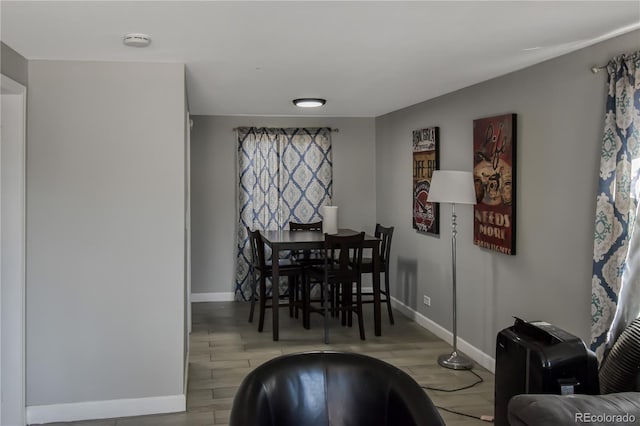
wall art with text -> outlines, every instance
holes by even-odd
[[[477,203],[474,207],[474,244],[492,250],[509,255],[515,255],[516,249],[516,114],[502,115],[474,120],[473,128],[474,179]]]
[[[413,228],[421,232],[432,234],[439,235],[439,203],[427,202],[430,187],[431,179],[433,172],[439,168],[439,127],[431,127],[412,131],[413,141]]]

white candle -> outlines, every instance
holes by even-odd
[[[330,234],[337,234],[338,230],[338,206],[323,206],[322,210],[323,220],[323,232]]]

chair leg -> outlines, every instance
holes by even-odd
[[[362,293],[361,282],[359,279],[356,284],[356,290],[357,292],[356,297],[358,321],[360,336],[361,340],[365,340],[364,322],[363,315]]]
[[[348,326],[352,328],[353,318],[353,283],[349,283],[348,286],[348,296],[347,294],[348,300],[348,306],[344,307],[349,310],[347,310],[347,316]]]
[[[266,308],[266,277],[261,275],[260,280],[259,303],[259,320],[258,331],[261,332],[263,331],[265,314]]]
[[[348,322],[347,320],[349,317],[348,310],[352,306],[348,298],[353,292],[347,288],[347,283],[339,283],[340,293],[340,310],[338,311],[341,317],[341,325],[346,326]]]
[[[340,305],[339,300],[340,295],[339,286],[338,284],[335,284],[329,288],[331,288],[331,300],[330,304],[331,314],[332,317],[337,317],[339,314],[339,309],[338,309]]]
[[[299,306],[301,302],[301,292],[303,291],[305,283],[304,273],[303,271],[303,275],[295,276],[296,282],[296,289],[294,295],[294,301],[295,307],[294,312],[294,316],[297,320],[299,317]]]
[[[290,275],[288,278],[288,284],[289,288],[288,290],[289,296],[288,294],[289,304],[289,314],[290,318],[293,318],[294,314],[295,289],[296,287],[296,278],[298,278],[294,275]]]
[[[386,300],[389,318],[390,324],[394,326],[394,320],[392,311],[390,295],[389,288],[389,276],[388,272],[385,272],[385,286]]]
[[[328,299],[327,301],[328,291],[326,279],[323,283],[324,293],[325,297],[324,298],[324,313],[323,317],[324,325],[324,340],[325,344],[329,344],[329,328],[328,319],[329,321],[328,314],[329,316],[328,307]]]
[[[303,319],[303,326],[306,330],[310,328],[310,283],[308,278],[307,278],[302,288],[302,299],[303,313],[302,311]]]
[[[255,274],[255,272],[252,267],[251,276],[251,304],[249,318],[248,322],[251,323],[253,322],[254,311],[255,309],[255,304],[257,297],[256,292],[257,282]]]

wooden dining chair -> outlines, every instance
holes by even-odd
[[[263,239],[259,231],[252,231],[247,227],[251,252],[252,260],[250,264],[251,288],[251,304],[249,318],[249,322],[253,321],[256,300],[259,302],[259,320],[258,331],[262,333],[264,325],[264,321],[266,309],[271,309],[283,307],[289,307],[289,313],[291,318],[293,316],[294,300],[294,296],[296,292],[296,284],[303,273],[302,267],[287,259],[278,259],[279,263],[279,272],[280,276],[287,276],[289,281],[288,294],[282,295],[281,298],[288,298],[288,303],[282,304],[278,301],[273,301],[267,305],[267,279],[272,279],[273,270],[271,261],[267,261]],[[279,285],[279,283],[272,283],[272,285]]]
[[[321,264],[322,262],[321,251],[315,250],[300,250],[292,253],[292,257],[298,264],[304,265]],[[310,223],[299,223],[289,221],[289,231],[309,231],[322,232],[323,221],[319,221]]]
[[[321,313],[324,317],[324,329],[325,343],[328,343],[328,331],[329,309],[336,310],[340,315],[343,325],[351,325],[351,318],[354,313],[358,316],[359,331],[361,340],[365,340],[362,301],[361,272],[363,248],[365,232],[346,236],[325,234],[324,253],[324,266],[311,266],[307,271],[303,292],[304,315],[303,322],[308,329],[310,321],[310,315],[311,311]],[[324,304],[319,308],[312,306],[309,295],[310,283],[314,280],[323,280],[324,294]],[[328,297],[336,298],[337,303],[329,305]],[[355,306],[353,299],[355,285]]]
[[[390,324],[393,325],[394,321],[391,304],[391,300],[389,288],[389,268],[391,244],[394,228],[393,226],[389,227],[385,227],[377,223],[375,229],[375,237],[380,239],[380,272],[385,274],[384,286],[380,285],[381,303],[386,301]],[[373,273],[373,259],[367,257],[362,260],[362,273]],[[362,293],[365,298],[362,303],[374,303],[373,296],[373,292]]]
[[[309,223],[300,223],[289,221],[289,229],[292,231],[316,231],[321,232],[323,223],[324,222],[320,221]]]
[[[304,269],[314,265],[319,265],[323,263],[322,254],[322,250],[300,250],[291,252],[291,259]],[[310,223],[300,223],[289,221],[289,231],[305,231],[322,232],[323,221],[319,221]],[[295,297],[296,306],[294,314],[297,319],[299,307],[303,307],[300,296],[297,291]],[[321,288],[320,300],[323,300],[323,293]],[[301,290],[301,286],[297,286],[296,289]],[[311,284],[321,284],[321,282],[316,283]],[[303,274],[303,280],[305,279]]]

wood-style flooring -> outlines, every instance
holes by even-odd
[[[280,341],[274,342],[271,338],[271,314],[267,311],[264,333],[257,332],[257,314],[252,324],[248,323],[249,304],[237,302],[193,303],[193,322],[190,340],[190,357],[187,399],[187,411],[183,413],[52,424],[56,426],[68,425],[79,426],[203,426],[227,424],[235,392],[245,375],[258,365],[279,355],[312,350],[335,350],[359,352],[381,359],[403,369],[423,386],[452,389],[473,383],[477,379],[469,372],[444,369],[437,365],[437,356],[451,351],[451,346],[394,310],[395,325],[390,326],[384,308],[382,337],[374,337],[371,305],[366,305],[365,314],[366,341],[359,340],[357,324],[350,328],[341,326],[335,319],[331,322],[329,346],[323,343],[322,318],[318,315],[312,316],[311,330],[302,328],[301,319],[290,319],[286,309],[280,310]],[[485,369],[477,366],[473,370],[484,379],[483,383],[469,389],[449,393],[428,390],[428,394],[436,405],[476,416],[493,414],[494,376]],[[486,422],[439,410],[448,426],[486,425]]]

